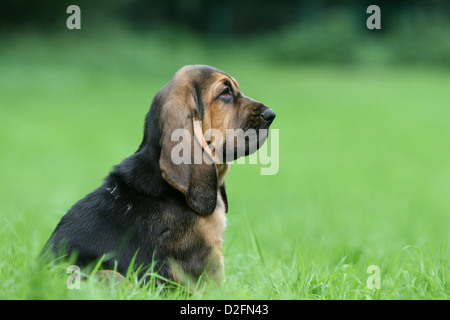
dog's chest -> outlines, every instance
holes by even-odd
[[[218,192],[216,208],[212,214],[207,216],[199,216],[198,225],[198,231],[203,235],[204,239],[210,246],[218,248],[220,250],[222,249],[222,245],[226,224],[225,209],[225,205],[222,199],[220,192]]]

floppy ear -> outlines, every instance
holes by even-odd
[[[198,120],[198,110],[193,97],[187,97],[186,101],[182,104],[179,99],[167,102],[163,107],[161,118],[161,152],[159,163],[163,178],[172,186],[180,191],[185,195],[187,204],[197,213],[203,215],[208,215],[213,213],[215,209],[217,200],[217,176],[214,161],[203,138],[202,129]]]

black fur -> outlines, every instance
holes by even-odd
[[[223,72],[208,66],[190,66],[181,69],[189,76],[183,80],[183,88],[177,87],[176,76],[156,94],[145,120],[144,137],[137,151],[117,165],[113,169],[105,179],[103,185],[76,203],[60,221],[44,248],[45,253],[51,252],[66,255],[76,254],[77,258],[76,264],[83,266],[99,259],[104,255],[103,265],[109,268],[116,268],[119,273],[126,274],[133,257],[135,257],[134,268],[142,266],[140,276],[150,266],[163,277],[170,278],[174,275],[172,262],[191,278],[198,278],[211,262],[211,256],[221,259],[213,251],[215,242],[199,232],[198,226],[223,203],[225,212],[228,208],[225,184],[218,186],[218,179],[215,165],[206,163],[174,165],[170,158],[171,147],[174,143],[170,138],[171,126],[178,125],[188,128],[194,140],[193,118],[197,116],[201,121],[207,105],[202,98],[205,87],[212,75]],[[260,112],[269,108],[253,100],[241,96],[244,117],[243,122],[253,121],[262,128],[267,128],[271,124],[261,120]],[[191,93],[193,99],[171,99],[181,92],[187,96]],[[162,119],[162,114],[166,114],[166,119]],[[218,196],[223,200],[217,202]],[[218,267],[213,263],[212,268]]]
[[[144,138],[138,150],[115,167],[105,179],[103,185],[76,203],[61,220],[45,246],[44,251],[67,255],[76,253],[78,265],[83,266],[95,261],[106,254],[103,265],[112,269],[117,262],[117,271],[125,275],[132,259],[136,253],[135,267],[144,266],[143,272],[154,263],[155,271],[164,277],[170,277],[170,266],[165,258],[172,257],[190,276],[199,277],[208,260],[209,248],[201,236],[190,231],[198,218],[197,213],[187,204],[185,195],[170,185],[163,179],[159,164],[161,149],[160,114],[165,101],[165,93],[170,87],[170,82],[155,96],[145,121]],[[188,236],[190,241],[187,247],[180,247],[179,243]]]

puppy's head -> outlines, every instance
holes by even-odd
[[[275,113],[263,104],[245,96],[241,91],[239,85],[235,79],[221,71],[208,67],[191,66],[186,70],[204,70],[199,73],[203,75],[199,77],[205,79],[199,83],[203,84],[197,87],[201,90],[200,94],[204,105],[202,119],[202,127],[203,137],[214,156],[215,163],[221,163],[234,160],[239,157],[248,155],[254,152],[263,144],[267,137],[268,133],[268,129],[275,117]]]
[[[211,214],[216,206],[218,188],[223,182],[223,177],[218,177],[225,163],[254,152],[263,144],[267,137],[269,127],[275,117],[275,113],[264,105],[243,95],[236,80],[220,70],[204,65],[184,66],[177,71],[172,80],[161,89],[154,98],[150,113],[157,114],[159,121],[152,124],[158,126],[158,130],[146,129],[148,136],[152,131],[160,134],[159,141],[161,149],[159,164],[163,177],[169,184],[183,193],[189,206],[199,214]],[[152,121],[147,121],[148,127]]]

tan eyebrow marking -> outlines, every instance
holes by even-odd
[[[230,77],[231,76],[226,75],[227,77],[222,79],[221,82],[228,86],[230,86],[232,90],[233,94],[236,94],[240,92],[240,88],[239,85],[234,78]]]
[[[236,88],[240,91],[240,87],[236,80],[232,77],[229,77]]]

